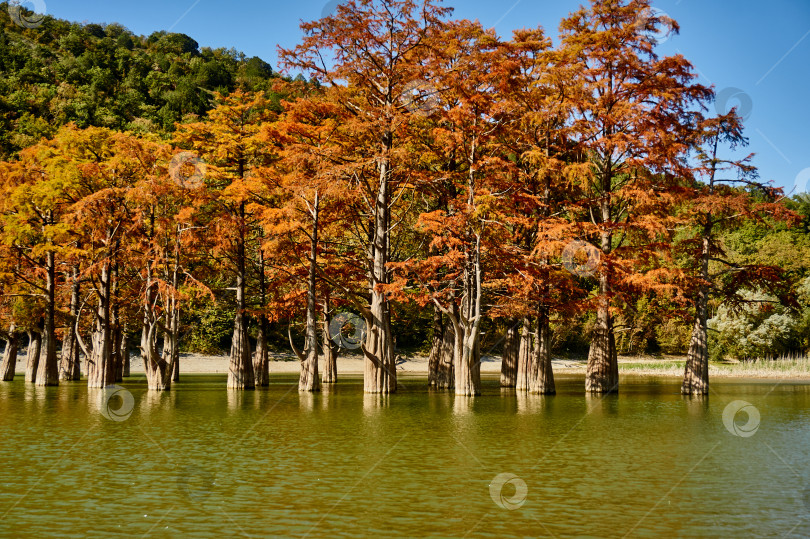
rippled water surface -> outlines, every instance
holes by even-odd
[[[147,393],[143,378],[133,378],[122,384],[133,397],[132,415],[110,420],[98,411],[106,393],[75,382],[55,388],[36,388],[21,381],[0,384],[0,534],[7,536],[109,537],[114,536],[384,536],[481,537],[534,536],[810,536],[810,385],[768,382],[713,381],[712,395],[701,401],[680,397],[677,379],[623,379],[620,395],[585,397],[582,377],[558,379],[558,396],[532,396],[499,389],[497,379],[486,379],[483,396],[470,399],[426,390],[424,379],[402,378],[400,392],[387,398],[363,394],[360,378],[346,378],[317,395],[298,394],[296,377],[274,375],[271,388],[239,394],[225,390],[225,375],[188,376],[168,394]],[[725,426],[722,412],[738,399],[751,404],[760,417],[758,427],[743,410]],[[118,395],[110,400],[112,410],[123,402]]]

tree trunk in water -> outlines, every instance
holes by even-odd
[[[480,325],[483,316],[482,307],[482,292],[483,270],[481,263],[481,234],[467,227],[461,305],[457,312],[450,317],[455,333],[455,394],[463,396],[480,395],[481,390],[479,337]],[[470,154],[470,166],[468,180],[468,207],[475,208],[475,179],[476,145],[473,141]]]
[[[319,224],[319,201],[317,193],[311,212],[313,220],[313,230],[311,238],[307,298],[305,358],[301,365],[299,384],[299,391],[310,392],[320,391],[318,371],[318,343],[316,297],[316,282]]]
[[[253,356],[253,364],[255,384],[258,387],[265,387],[269,386],[269,360],[267,338],[268,329],[267,326],[267,321],[264,315],[260,315],[256,347]]]
[[[709,386],[707,330],[706,320],[701,320],[700,316],[697,316],[691,338],[687,358],[684,377],[681,390],[681,393],[685,395],[704,395],[708,394]]]
[[[228,378],[228,389],[234,389],[246,390],[255,388],[255,383],[250,355],[250,347],[247,329],[243,314],[240,309],[235,318],[234,329],[230,354],[230,364]]]
[[[265,387],[269,386],[269,355],[267,342],[269,330],[267,317],[260,313],[258,321],[258,331],[256,347],[253,357],[254,379],[257,387]],[[267,288],[265,274],[265,257],[263,249],[264,245],[263,240],[264,234],[260,226],[260,236],[258,252],[258,282],[260,301],[260,308],[263,309],[267,306]]]
[[[123,382],[123,358],[121,354],[122,334],[118,288],[118,265],[115,261],[112,266],[111,275],[112,282],[111,286],[112,296],[110,311],[112,347],[111,354],[113,364],[115,383]]]
[[[537,334],[534,345],[534,358],[531,367],[529,390],[534,394],[543,394],[552,395],[556,393],[551,358],[551,338],[550,323],[547,309],[541,308],[538,318],[538,323]]]
[[[87,349],[82,344],[81,338],[77,333],[77,337],[86,357],[88,388],[103,388],[114,384],[116,375],[113,354],[113,343],[111,323],[111,308],[112,294],[110,269],[109,264],[105,264],[102,268],[100,276],[100,288],[97,292],[99,297],[95,315],[94,326],[91,338],[91,349]]]
[[[40,359],[42,336],[40,332],[28,332],[28,333],[29,338],[27,350],[27,360],[25,378],[26,383],[35,383]]]
[[[80,380],[81,376],[80,359],[79,348],[75,336],[75,331],[73,327],[67,327],[65,333],[65,338],[63,342],[59,366],[60,376],[60,381],[73,381]]]
[[[53,326],[46,323],[44,331],[41,339],[40,356],[36,370],[36,385],[41,386],[53,386],[58,385],[59,378],[57,357],[56,350],[56,337],[53,331]]]
[[[617,358],[610,306],[610,266],[606,264],[600,269],[599,282],[599,305],[597,311],[597,318],[591,345],[589,351],[586,378],[586,392],[599,393],[606,393],[617,392],[619,383]],[[603,254],[609,254],[612,247],[612,235],[604,230],[601,234],[601,250]],[[607,199],[601,202],[603,222],[610,222],[610,210],[609,203]]]
[[[131,368],[128,329],[126,322],[125,324],[122,333],[120,352],[122,363],[122,377],[128,377],[131,375]]]
[[[179,326],[180,314],[176,298],[172,300],[172,309],[171,328],[169,334],[171,341],[171,355],[163,359],[170,363],[170,373],[172,382],[179,382],[180,369],[179,368],[180,363],[179,358]]]
[[[364,374],[364,392],[369,393],[377,393],[388,394],[396,391],[396,369],[390,320],[390,305],[384,294],[377,286],[389,283],[388,271],[390,214],[389,201],[389,164],[386,158],[380,162],[380,183],[375,203],[373,237],[370,247],[372,264],[369,279],[371,300],[370,309],[365,315],[367,327],[365,345],[361,347],[365,357]],[[390,148],[390,133],[385,136],[387,148]]]
[[[589,350],[586,380],[586,391],[596,393],[609,393],[618,391],[618,365],[612,323],[612,318],[609,314],[607,306],[599,306],[597,313],[597,324],[595,328],[592,342]]]
[[[173,295],[171,302],[171,328],[170,332],[171,342],[171,356],[164,359],[170,363],[170,369],[172,382],[179,382],[179,377],[180,371],[179,367],[180,361],[179,345],[180,329],[180,312],[179,299]],[[177,276],[177,272],[175,269],[174,282],[175,291],[178,287]],[[179,259],[176,263],[175,268],[179,268]]]
[[[522,322],[522,326],[520,334],[520,339],[518,348],[517,363],[516,389],[522,391],[528,391],[530,388],[530,376],[532,368],[532,344],[531,321],[530,317],[525,317]]]
[[[452,324],[445,324],[440,351],[436,385],[436,389],[454,389],[455,385],[455,333]]]
[[[66,329],[62,346],[61,356],[59,366],[59,375],[61,381],[78,381],[81,377],[79,346],[75,334],[80,298],[80,284],[78,280],[78,273],[79,269],[76,265],[72,270],[72,276],[70,306],[70,323]]]
[[[681,392],[685,395],[707,395],[709,390],[709,374],[708,363],[709,363],[707,326],[709,289],[706,284],[701,284],[699,288],[696,309],[695,322],[690,341]],[[704,282],[709,282],[709,268],[710,248],[708,236],[711,230],[706,229],[704,233],[701,261],[701,276]]]
[[[173,382],[179,382],[179,376],[180,372],[179,367],[179,348],[180,326],[180,306],[178,294],[179,282],[180,256],[178,247],[175,252],[175,256],[174,269],[172,275],[172,279],[173,287],[175,291],[170,300],[170,319],[171,323],[170,330],[172,346],[171,351],[171,357],[167,359],[171,365],[171,374]]]
[[[470,331],[465,331],[459,327],[455,341],[456,354],[455,385],[455,394],[461,396],[471,396],[480,395],[480,352],[478,344],[478,336]]]
[[[507,330],[503,346],[501,372],[500,385],[505,388],[515,388],[517,381],[518,351],[519,349],[519,335],[516,324],[512,324]]]
[[[442,314],[438,307],[434,307],[434,312],[432,334],[432,342],[428,365],[428,383],[429,387],[437,387],[438,376],[444,332],[444,326]]]
[[[177,268],[179,264],[175,263],[175,268],[172,293],[165,297],[163,306],[166,319],[164,324],[160,324],[160,316],[156,308],[158,291],[153,291],[153,284],[151,266],[146,268],[147,278],[143,309],[143,321],[139,346],[149,391],[170,391],[178,358],[177,350],[179,313],[177,306]],[[157,342],[159,332],[163,333],[163,354],[159,353]]]
[[[170,313],[169,317],[168,324],[164,329],[164,347],[162,356],[169,368],[168,374],[173,382],[179,381],[179,313],[175,299],[171,299],[169,309]]]
[[[157,325],[146,320],[142,331],[140,347],[149,390],[156,391],[163,391],[170,390],[172,379],[173,365],[170,357],[168,361],[157,352]]]
[[[118,383],[123,381],[123,366],[122,343],[123,339],[121,329],[117,322],[115,324],[112,332],[113,344],[113,348],[112,353],[115,372],[115,382]]]
[[[236,309],[230,359],[227,387],[230,389],[247,390],[255,388],[255,381],[253,369],[247,323],[245,319],[245,280],[246,276],[245,269],[245,249],[244,238],[240,237],[238,245],[237,262]]]
[[[55,259],[53,251],[49,251],[46,255],[46,292],[47,298],[44,319],[44,329],[42,337],[41,357],[36,375],[36,386],[58,386],[59,380],[58,357],[56,351],[55,316],[56,303],[55,294],[56,285],[55,280]]]
[[[13,381],[17,362],[18,342],[18,337],[15,332],[15,326],[12,324],[6,339],[6,344],[0,369],[2,373],[2,381]]]
[[[479,310],[480,300],[480,291],[477,295],[477,299],[471,296],[470,291],[476,294],[476,290],[468,283],[461,309],[461,315],[456,316],[454,312],[450,318],[455,336],[454,343],[455,395],[470,396],[480,395],[481,380],[480,375],[480,358],[478,324],[480,320]]]
[[[429,361],[429,374],[432,378],[429,381],[430,386],[439,389],[453,389],[455,386],[455,370],[454,355],[456,352],[455,334],[452,323],[445,323],[442,318],[441,311],[437,310],[437,314],[434,317],[434,334],[430,360]]]
[[[390,325],[390,315],[388,303],[381,294],[374,292],[370,311],[371,315],[367,322],[368,326],[365,345],[363,349],[365,357],[364,382],[364,392],[369,393],[377,393],[388,394],[396,391],[396,375]]]
[[[304,361],[301,362],[301,366],[299,380],[299,391],[304,392],[316,392],[320,390],[318,371],[318,353],[317,332],[315,332],[314,341],[309,334],[309,329],[307,329],[307,347],[304,352]]]
[[[323,301],[322,322],[322,347],[324,354],[324,369],[322,377],[322,383],[327,384],[336,383],[338,378],[337,369],[337,360],[339,352],[339,347],[330,336],[330,326],[332,319],[330,311],[330,297],[328,291]]]

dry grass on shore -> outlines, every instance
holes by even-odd
[[[709,365],[710,377],[766,379],[810,379],[810,357],[806,354],[796,354],[790,356],[742,361],[714,362]],[[667,356],[663,358],[648,356],[619,356],[619,372],[626,375],[680,377],[684,374],[686,356]],[[222,355],[185,354],[181,355],[181,373],[222,374],[228,371],[229,357]],[[418,354],[400,356],[396,369],[401,373],[411,375],[428,375],[428,357]],[[553,358],[553,371],[559,374],[584,375],[587,367],[587,358]],[[293,374],[298,372],[300,366],[294,355],[287,353],[271,353],[270,372]],[[364,358],[356,354],[339,356],[338,363],[338,372],[344,374],[363,374]],[[482,356],[481,373],[495,376],[500,373],[501,358],[497,355]],[[137,355],[132,357],[132,373],[137,375],[143,372],[141,360]],[[25,370],[25,354],[20,352],[16,368],[17,373],[23,375]]]
[[[787,378],[810,379],[810,358],[805,353],[779,357],[738,361],[729,361],[721,363],[711,363],[709,367],[710,377],[762,378]],[[685,368],[685,358],[679,359],[651,360],[634,360],[630,359],[620,360],[619,367],[620,372],[630,374],[664,376],[682,376]]]

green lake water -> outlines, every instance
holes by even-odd
[[[679,380],[623,377],[620,395],[585,397],[583,377],[558,377],[556,397],[533,396],[500,389],[496,378],[486,378],[482,397],[465,398],[428,390],[424,378],[402,378],[399,393],[386,397],[363,395],[361,378],[347,378],[315,395],[297,393],[297,376],[273,375],[271,388],[239,393],[225,390],[225,375],[188,375],[167,394],[147,393],[144,378],[134,377],[121,384],[127,390],[111,398],[102,390],[88,391],[84,383],[68,383],[55,388],[38,388],[21,381],[0,384],[0,536],[79,537],[283,536],[336,537],[384,536],[477,537],[553,536],[562,537],[730,537],[734,536],[795,537],[810,536],[810,388],[808,384],[714,380],[709,398],[696,400],[679,396]],[[735,400],[751,405],[734,415]]]

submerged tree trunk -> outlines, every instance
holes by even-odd
[[[267,318],[264,314],[260,314],[258,318],[258,331],[256,347],[253,356],[254,379],[257,387],[265,387],[269,386],[269,359],[268,344],[267,340],[269,331]],[[267,302],[267,288],[265,276],[265,261],[263,247],[263,239],[260,240],[258,254],[258,282],[260,301],[260,308],[265,309]],[[263,238],[263,232],[259,237]]]
[[[245,256],[245,247],[244,232],[240,232],[240,236],[237,247],[237,260],[236,308],[230,358],[227,387],[230,389],[247,390],[256,388],[252,362],[247,322],[245,312],[245,291],[246,287]],[[240,213],[244,216],[244,203]]]
[[[307,298],[306,325],[306,336],[304,353],[301,362],[299,382],[299,391],[310,392],[319,391],[318,362],[318,345],[316,299],[316,285],[319,221],[319,201],[316,193],[315,201],[312,207],[311,213],[313,221],[313,228],[311,238]]]
[[[267,320],[264,315],[259,315],[259,321],[256,348],[253,355],[253,364],[255,383],[256,387],[264,387],[269,386],[269,356],[267,339],[268,327]]]
[[[434,306],[434,313],[432,331],[432,342],[428,362],[428,383],[429,387],[437,387],[437,381],[444,331],[444,323],[442,314],[440,309]]]
[[[112,353],[115,372],[115,382],[119,383],[123,381],[123,360],[122,349],[123,337],[121,329],[117,321],[115,323],[112,332],[113,345]],[[117,315],[113,318],[117,319]]]
[[[510,320],[510,326],[507,330],[504,342],[502,356],[500,385],[504,388],[515,388],[517,383],[518,356],[519,344],[520,344],[519,333],[517,329],[517,324],[512,324]]]
[[[42,334],[37,331],[29,331],[28,335],[27,360],[26,364],[25,381],[28,383],[35,383],[40,359],[42,339]]]
[[[483,279],[481,232],[468,225],[465,234],[464,261],[461,303],[457,313],[448,313],[455,332],[455,352],[454,356],[455,380],[455,395],[470,396],[481,395],[480,361],[480,349],[479,345],[480,325],[483,318],[483,289],[482,285]],[[475,172],[477,160],[477,144],[474,140],[470,147],[467,192],[467,207],[475,208],[476,183]]]
[[[339,352],[339,347],[330,336],[330,327],[332,319],[330,308],[330,296],[328,291],[324,298],[322,309],[322,347],[324,355],[324,368],[322,378],[322,383],[327,384],[336,383],[338,378],[337,367],[337,360]]]
[[[131,362],[129,346],[128,324],[125,322],[121,335],[120,353],[122,364],[122,377],[128,377],[131,375]]]
[[[143,300],[143,322],[139,347],[147,380],[147,386],[149,391],[170,391],[178,358],[177,349],[178,332],[177,327],[178,314],[177,303],[177,264],[174,273],[173,289],[162,300],[165,323],[160,323],[161,317],[156,307],[162,291],[154,290],[151,265],[146,267],[146,273],[147,277],[146,290]],[[162,355],[158,350],[157,340],[159,333],[163,334],[163,350]]]
[[[470,331],[464,331],[463,329],[456,334],[455,345],[455,356],[458,360],[455,372],[455,394],[462,396],[471,396],[480,395],[481,391],[480,372],[480,352],[478,340],[478,335]]]
[[[684,377],[681,390],[681,393],[685,395],[704,395],[708,394],[709,385],[708,358],[707,327],[705,319],[701,320],[700,316],[696,316],[695,323],[691,337],[688,351]]]
[[[708,333],[707,328],[709,287],[701,283],[698,293],[694,326],[690,341],[681,393],[687,395],[704,395],[709,393],[709,374]],[[709,271],[708,271],[710,252],[709,248],[708,231],[704,235],[701,262],[701,277],[705,283],[709,283]]]
[[[64,337],[59,365],[59,376],[61,381],[78,381],[81,377],[81,373],[79,347],[76,337],[76,322],[78,315],[80,296],[79,267],[75,265],[72,269],[71,284],[70,311],[70,322],[65,329]]]
[[[523,318],[518,348],[517,363],[516,389],[522,391],[528,391],[530,388],[530,379],[532,368],[532,343],[531,320],[528,316]]]
[[[551,358],[551,336],[549,315],[546,308],[541,308],[538,318],[537,333],[535,340],[533,354],[534,357],[532,362],[529,383],[529,389],[532,394],[545,394],[552,395],[556,393]]]
[[[13,381],[15,373],[17,360],[18,348],[18,337],[15,331],[15,325],[12,324],[6,336],[6,343],[2,360],[2,365],[0,365],[0,373],[2,373],[2,381]]]
[[[53,251],[49,251],[46,255],[46,287],[45,291],[47,296],[44,315],[41,354],[36,374],[36,386],[51,386],[58,385],[59,380],[58,357],[56,351],[55,316],[56,302],[55,294],[56,290],[55,259]]]
[[[445,323],[440,310],[436,309],[434,316],[434,333],[429,364],[429,386],[438,389],[453,389],[455,385],[454,355],[455,351],[455,334],[452,323]]]
[[[609,393],[618,391],[618,368],[612,320],[607,307],[600,306],[597,312],[597,321],[588,357],[588,363],[586,377],[586,391],[596,393]]]
[[[173,382],[179,381],[179,311],[178,300],[174,294],[168,300],[169,304],[167,308],[168,314],[167,324],[163,329],[163,343],[164,347],[163,352],[163,357],[168,366],[168,374]]]
[[[586,392],[599,393],[606,393],[617,392],[619,383],[618,370],[618,364],[612,318],[610,311],[610,268],[608,264],[600,269],[599,282],[599,304],[597,310],[597,318],[589,351],[586,378]],[[601,234],[601,250],[603,254],[609,254],[612,247],[612,235],[604,230]],[[601,204],[602,218],[603,222],[610,222],[610,209],[609,202],[606,197]]]
[[[439,356],[435,389],[454,389],[455,385],[455,333],[453,324],[447,323],[444,328]]]
[[[379,188],[374,204],[374,220],[372,234],[372,240],[370,244],[371,264],[369,275],[370,308],[363,313],[367,326],[365,343],[361,348],[365,356],[364,375],[364,392],[369,393],[379,393],[386,394],[395,392],[397,387],[396,369],[392,335],[390,305],[384,293],[378,286],[390,283],[387,265],[389,260],[390,204],[389,182],[390,164],[386,158],[381,159],[379,167]],[[392,134],[388,133],[384,136],[386,149],[390,149]]]
[[[165,391],[170,390],[172,381],[173,363],[171,356],[167,358],[157,352],[157,338],[158,324],[153,321],[149,321],[147,317],[144,322],[144,326],[142,330],[141,341],[140,346],[144,369],[147,380],[148,389],[154,391]]]
[[[483,273],[481,265],[481,236],[476,234],[473,243],[465,255],[464,288],[461,305],[457,316],[452,312],[450,318],[455,334],[455,352],[454,356],[455,368],[455,395],[470,396],[480,395],[481,389],[479,335],[482,316],[482,283]],[[473,206],[473,189],[471,184],[469,205]]]
[[[173,377],[174,372],[173,363],[175,343],[173,333],[171,329],[171,321],[167,319],[166,324],[162,329],[163,338],[162,345],[162,352],[161,357],[163,358],[167,365],[171,364],[172,368],[168,370],[168,376]]]
[[[112,297],[110,311],[110,322],[112,343],[111,344],[111,354],[114,372],[115,383],[119,383],[123,381],[123,358],[121,354],[122,334],[120,311],[118,272],[118,265],[115,261],[112,266],[111,274],[112,284]]]
[[[99,285],[97,292],[99,298],[97,303],[91,340],[91,346],[89,350],[83,343],[81,337],[77,332],[77,339],[86,357],[88,388],[103,388],[115,383],[116,374],[114,365],[111,320],[111,309],[112,293],[110,267],[109,263],[105,263],[102,267],[99,278]]]

